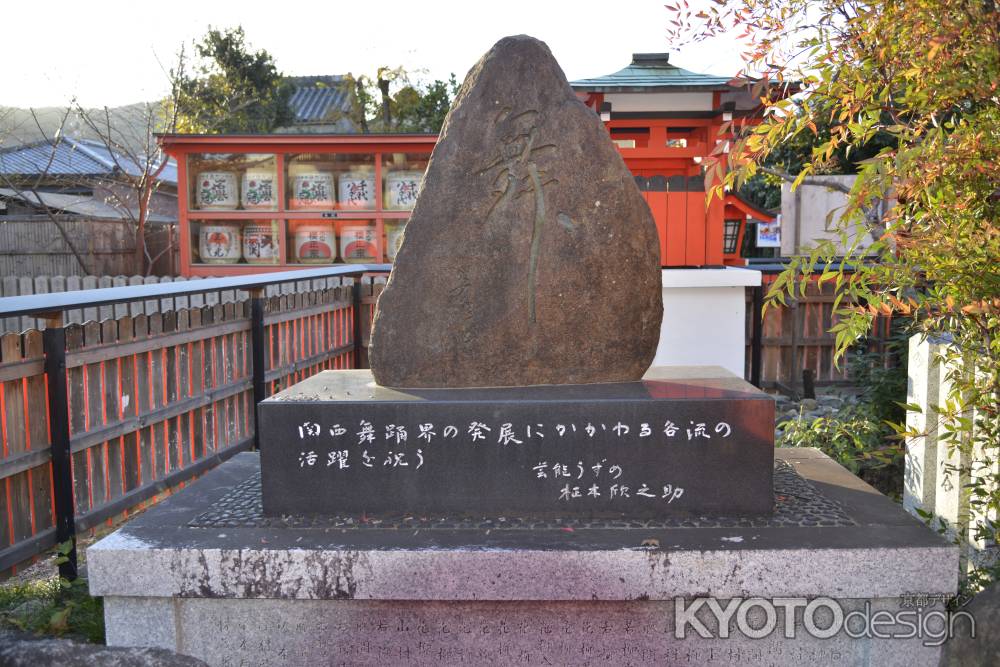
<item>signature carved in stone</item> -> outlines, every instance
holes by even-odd
[[[477,172],[480,176],[493,174],[494,199],[489,207],[486,219],[490,220],[496,211],[505,209],[514,200],[527,195],[533,197],[534,211],[529,259],[528,286],[529,317],[532,324],[536,322],[536,281],[540,247],[546,219],[545,187],[558,183],[557,179],[547,176],[546,171],[539,166],[539,161],[558,148],[554,143],[538,144],[539,127],[542,121],[540,113],[534,109],[515,113],[506,106],[495,119],[500,146],[490,163]]]

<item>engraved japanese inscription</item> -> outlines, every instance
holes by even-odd
[[[262,475],[264,512],[272,516],[297,513],[389,515],[400,512],[456,516],[622,517],[653,518],[710,512],[738,515],[770,513],[773,505],[773,402],[761,393],[730,392],[682,383],[645,382],[561,387],[397,391],[365,385],[365,371],[329,371],[282,396],[262,402]]]
[[[290,440],[298,443],[297,466],[309,475],[364,474],[368,470],[383,468],[416,472],[437,457],[440,468],[446,468],[451,457],[455,456],[454,447],[497,447],[501,452],[533,440],[545,445],[547,431],[549,442],[567,444],[578,436],[590,440],[598,437],[622,446],[634,446],[649,442],[658,446],[683,445],[697,447],[714,438],[725,440],[733,436],[732,426],[726,421],[688,421],[686,426],[679,426],[669,419],[663,422],[612,423],[587,421],[527,422],[486,422],[475,419],[469,422],[376,423],[362,416],[355,424],[327,424],[307,419],[294,427]],[[561,451],[542,448],[553,453],[525,470],[526,475],[551,490],[551,497],[567,502],[584,497],[622,502],[635,498],[659,499],[671,504],[684,495],[686,489],[670,481],[658,480],[651,482],[640,476],[649,470],[634,470],[622,480],[626,468],[612,457],[576,457],[576,448],[566,447]],[[285,455],[296,455],[293,447]]]

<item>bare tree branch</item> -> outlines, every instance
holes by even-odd
[[[851,193],[851,188],[835,180],[807,176],[800,181],[801,184],[819,186],[847,194]],[[759,165],[757,170],[782,179],[790,183],[794,183],[797,178],[796,176],[775,168]]]
[[[99,118],[77,104],[77,112],[90,130],[107,150],[114,165],[113,175],[108,184],[106,202],[111,203],[132,224],[135,241],[136,272],[150,274],[155,261],[146,248],[145,235],[154,197],[161,183],[159,178],[168,163],[168,158],[157,145],[156,136],[157,131],[172,132],[176,130],[179,90],[175,78],[171,77],[171,96],[159,104],[146,104],[142,107],[140,119],[128,119],[124,122],[114,123],[109,108],[104,107]],[[160,109],[167,104],[168,112],[161,127]],[[183,49],[179,55],[179,69],[183,69]],[[135,146],[141,146],[141,151],[136,151]]]
[[[68,109],[60,121],[55,140],[50,144],[51,148],[44,169],[25,187],[18,181],[9,177],[7,173],[0,172],[0,178],[8,188],[12,190],[22,199],[31,204],[31,198],[25,197],[25,193],[29,193],[49,221],[57,230],[84,273],[91,273],[81,254],[76,247],[68,233],[51,209],[45,205],[38,189],[44,179],[51,170],[66,121],[69,115]],[[30,114],[39,132],[44,133],[40,122],[34,109],[32,107]]]
[[[879,199],[873,206],[862,206],[860,209],[862,213],[862,220],[872,239],[877,241],[886,233],[886,226],[883,219],[883,200]],[[852,192],[850,187],[836,180],[806,176],[799,183],[803,185],[809,185],[823,187],[848,195]],[[758,165],[757,170],[779,178],[789,183],[794,183],[798,177],[781,170],[766,166]]]

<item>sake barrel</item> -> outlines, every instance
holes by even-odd
[[[212,222],[200,224],[199,232],[199,251],[202,262],[210,264],[230,264],[237,263],[241,256],[241,232],[239,223]]]
[[[291,194],[289,200],[289,208],[297,210],[318,209],[332,209],[334,205],[334,181],[332,173],[307,168],[293,171],[290,178]]]
[[[414,207],[423,176],[421,171],[392,171],[386,177],[386,183],[384,193],[384,201],[386,209],[397,210],[410,210]]]
[[[243,257],[247,263],[256,264],[275,264],[279,262],[280,256],[277,222],[259,223],[244,224],[243,231]]]
[[[332,222],[310,222],[297,226],[294,233],[295,243],[295,256],[299,263],[314,264],[328,264],[334,261],[336,244],[334,227]]]
[[[196,201],[197,207],[202,210],[229,210],[236,209],[238,205],[237,180],[235,172],[213,171],[211,172],[201,172],[197,174]]]
[[[375,184],[374,177],[370,174],[362,172],[349,172],[339,176],[338,183],[338,201],[341,208],[351,208],[370,209],[375,207]]]
[[[387,257],[390,262],[394,261],[399,248],[402,242],[403,230],[405,226],[405,222],[385,222],[384,226],[387,240],[386,249],[386,253]]]
[[[256,170],[245,172],[242,179],[241,198],[243,208],[248,210],[259,209],[271,210],[275,209],[277,193],[275,172],[271,171]]]
[[[365,263],[374,262],[376,257],[375,228],[369,225],[351,225],[342,228],[340,243],[340,254],[343,261],[347,263]]]

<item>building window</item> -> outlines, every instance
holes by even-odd
[[[737,250],[737,242],[740,228],[742,221],[738,219],[728,219],[724,221],[724,254],[734,254]]]

